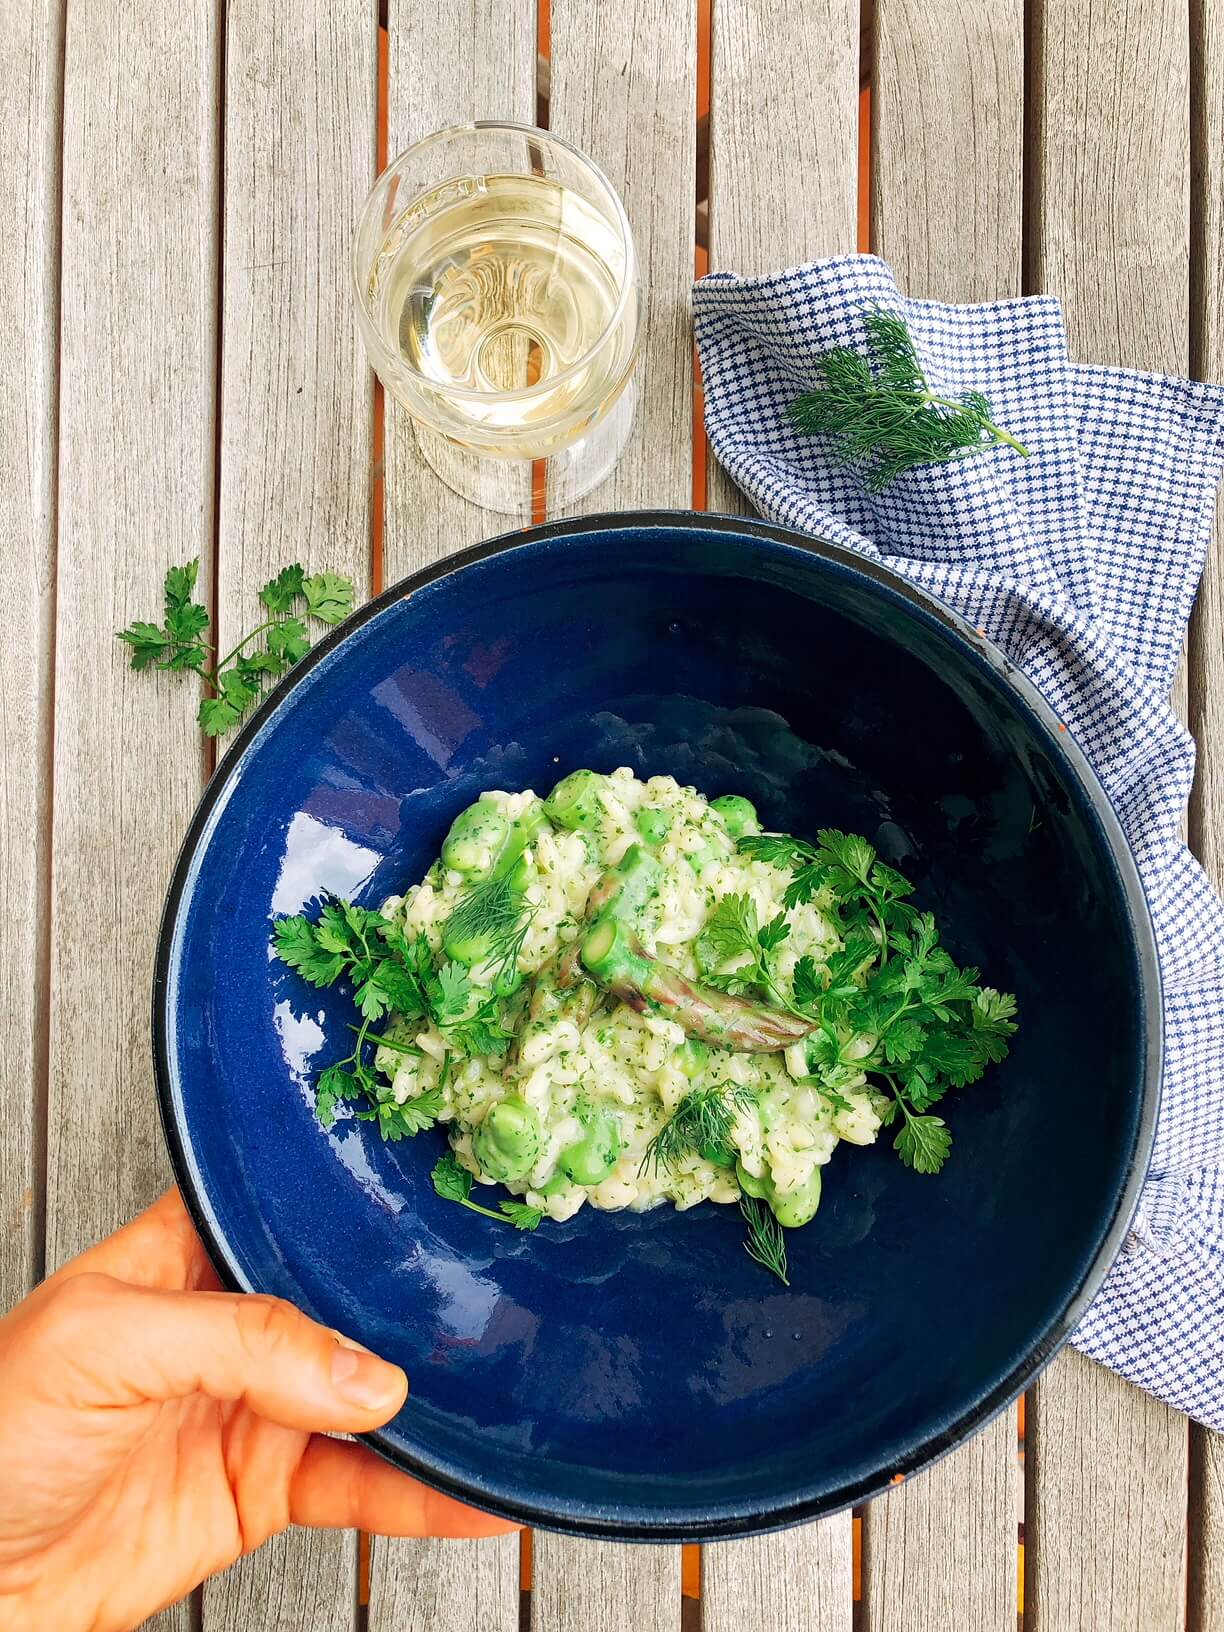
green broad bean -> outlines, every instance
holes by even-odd
[[[797,1189],[771,1199],[769,1203],[779,1223],[786,1228],[799,1228],[809,1223],[817,1211],[820,1203],[822,1186],[821,1169],[815,1166],[808,1180]]]
[[[710,1050],[707,1044],[699,1039],[690,1037],[677,1050],[676,1063],[680,1071],[688,1080],[693,1081],[700,1077],[708,1064]]]
[[[572,1182],[564,1172],[558,1171],[545,1183],[537,1188],[540,1195],[549,1198],[565,1192],[570,1189]]]
[[[503,966],[498,972],[493,983],[493,992],[498,997],[507,998],[515,994],[523,985],[527,977],[518,967],[516,961]]]
[[[761,833],[761,827],[755,807],[747,798],[739,795],[726,795],[712,800],[710,808],[721,816],[729,836],[734,840],[749,834]]]
[[[655,807],[642,807],[635,814],[635,825],[639,834],[649,845],[658,846],[665,841],[671,829],[672,823],[671,817],[667,812]]]
[[[703,1159],[718,1167],[728,1169],[735,1167],[737,1158],[734,1151],[727,1147],[707,1144],[701,1147],[700,1153]]]
[[[524,1179],[538,1159],[542,1141],[542,1131],[538,1113],[519,1096],[510,1096],[492,1107],[473,1135],[473,1150],[482,1173],[499,1182],[511,1182]]]
[[[771,1175],[756,1176],[748,1173],[741,1162],[736,1162],[736,1178],[741,1190],[747,1195],[765,1201],[770,1207],[779,1223],[786,1228],[798,1228],[811,1221],[818,1209],[821,1197],[821,1168],[814,1167],[808,1180],[795,1190],[779,1195]]]
[[[482,857],[496,858],[510,835],[512,822],[496,804],[482,799],[460,812],[453,823],[443,843],[441,857],[446,868],[467,874],[479,870]]]
[[[555,824],[570,830],[598,831],[602,827],[604,816],[602,792],[606,779],[591,770],[577,770],[564,778],[554,787],[544,804],[547,815]]]
[[[577,1114],[584,1127],[583,1137],[563,1150],[558,1159],[558,1167],[572,1181],[584,1187],[600,1184],[614,1168],[622,1147],[617,1119],[612,1114],[587,1105],[580,1105]]]
[[[705,867],[713,861],[722,861],[727,858],[707,842],[695,851],[686,852],[684,858],[696,875],[700,876]]]

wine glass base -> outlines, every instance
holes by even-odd
[[[610,476],[626,445],[632,429],[637,399],[636,380],[631,377],[610,410],[581,438],[545,459],[526,460],[475,454],[444,437],[418,421],[414,421],[416,439],[424,460],[443,482],[462,497],[485,509],[521,522],[564,515]]]

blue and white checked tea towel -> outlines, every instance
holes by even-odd
[[[1042,297],[963,307],[905,300],[880,259],[855,255],[752,280],[717,274],[696,284],[694,304],[710,441],[721,463],[764,515],[877,557],[943,598],[1002,647],[1037,684],[1093,763],[1128,834],[1153,914],[1164,983],[1167,1028],[1164,1090],[1150,1174],[1126,1245],[1073,1339],[1074,1345],[1178,1409],[1224,1431],[1224,908],[1179,835],[1194,768],[1194,743],[1170,710],[1170,688],[1212,530],[1215,493],[1224,463],[1224,389],[1192,382],[1070,362],[1058,300]],[[1027,461],[1004,449],[906,473],[878,496],[833,458],[828,439],[794,434],[783,415],[787,402],[817,381],[813,356],[837,344],[864,345],[860,314],[872,304],[905,316],[930,379],[941,387],[984,392],[998,420],[1032,451]]]

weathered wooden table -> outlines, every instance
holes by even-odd
[[[0,10],[0,319],[0,515],[5,623],[0,649],[3,1117],[0,1121],[0,1301],[126,1219],[168,1181],[149,1075],[148,996],[154,930],[172,857],[211,765],[197,736],[189,687],[132,675],[112,631],[156,606],[165,566],[199,554],[223,636],[240,621],[255,585],[295,557],[375,587],[494,528],[423,469],[405,418],[383,410],[355,335],[345,263],[357,206],[382,157],[438,126],[480,115],[546,123],[593,155],[623,192],[638,239],[652,306],[633,448],[591,508],[738,501],[695,432],[688,287],[697,263],[754,273],[872,242],[911,293],[964,301],[1045,289],[1063,295],[1075,355],[1145,368],[1224,376],[1224,0],[884,0],[864,19],[857,0],[713,0],[551,0],[390,0],[307,0],[267,7],[256,0],[3,0]],[[1014,1411],[923,1476],[867,1508],[771,1539],[714,1547],[694,1553],[563,1541],[363,1544],[354,1535],[291,1533],[157,1622],[207,1632],[519,1632],[679,1632],[974,1632],[1068,1632],[1224,1628],[1224,1443],[1069,1352],[1030,1393],[1022,1464]],[[1217,880],[1224,869],[1224,619],[1218,562],[1200,600],[1179,701],[1205,750],[1189,832]],[[871,130],[861,129],[861,82],[870,84]]]

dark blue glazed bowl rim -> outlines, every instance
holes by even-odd
[[[412,1455],[380,1430],[361,1437],[379,1454],[432,1487],[521,1524],[588,1537],[636,1542],[709,1542],[771,1531],[823,1517],[881,1494],[898,1481],[930,1465],[983,1427],[1017,1398],[1066,1342],[1098,1292],[1130,1226],[1150,1160],[1159,1102],[1163,1051],[1161,983],[1155,939],[1143,886],[1120,822],[1090,763],[1039,691],[1007,656],[940,599],[867,556],[798,531],[754,519],[682,510],[621,511],[566,519],[500,535],[432,563],[384,590],[322,639],[267,696],[216,768],[186,834],[171,881],[160,929],[153,984],[153,1054],[159,1109],[175,1177],[193,1222],[224,1285],[239,1291],[267,1290],[250,1285],[207,1200],[176,1112],[166,1010],[174,935],[185,911],[191,878],[213,811],[240,770],[245,755],[295,689],[314,667],[370,620],[411,593],[491,557],[570,537],[628,529],[737,535],[813,555],[840,570],[866,579],[940,629],[945,641],[968,647],[979,664],[1012,691],[1044,736],[1046,750],[1080,788],[1111,858],[1130,918],[1144,1041],[1143,1098],[1127,1172],[1100,1248],[1062,1308],[1011,1372],[970,1407],[881,1472],[747,1512],[698,1521],[668,1521],[647,1510],[617,1507],[598,1517],[505,1497]]]

